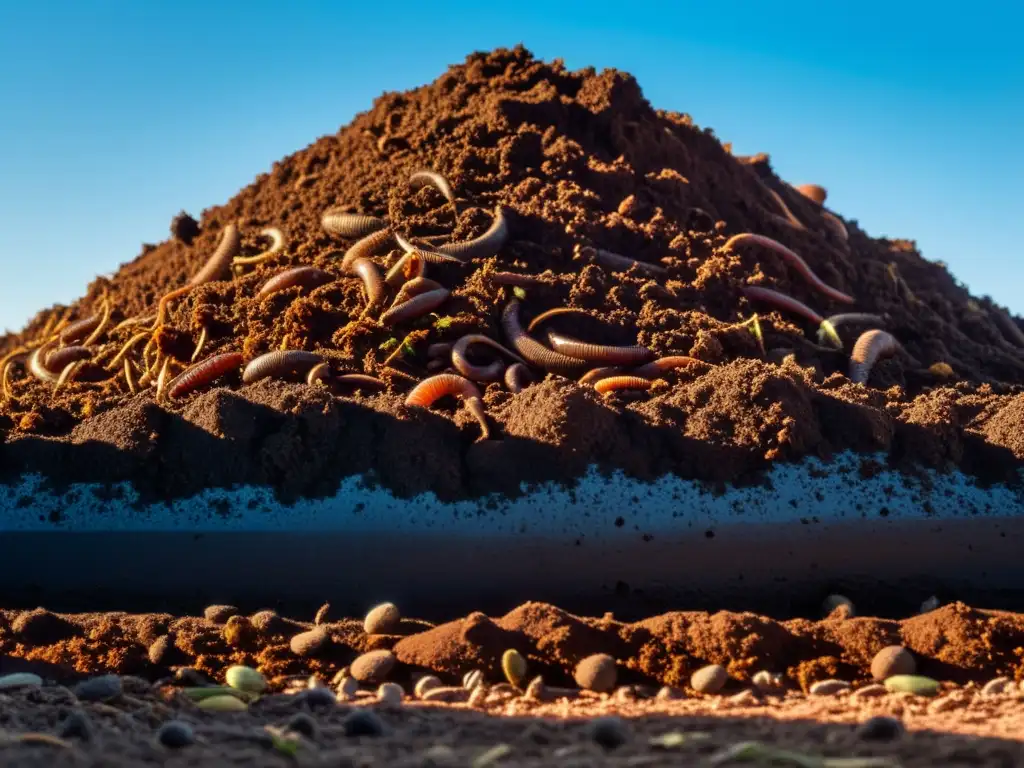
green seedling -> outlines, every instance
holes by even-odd
[[[527,293],[525,289],[519,286],[513,287],[513,292],[517,299],[521,300],[525,300],[527,297]]]
[[[817,333],[818,342],[824,346],[831,346],[837,349],[841,350],[843,346],[842,341],[837,332],[834,326],[828,319],[822,321]]]
[[[399,343],[396,337],[391,337],[381,344],[378,348],[381,352],[387,352],[392,351]]]

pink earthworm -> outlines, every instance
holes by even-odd
[[[347,386],[358,389],[365,388],[385,389],[388,385],[383,380],[366,374],[349,373],[338,375],[333,379],[334,383]]]
[[[861,334],[858,338],[851,353],[850,372],[850,379],[855,383],[867,383],[872,367],[881,358],[895,354],[902,347],[893,335],[883,330],[874,329]]]
[[[666,371],[697,366],[711,367],[710,363],[688,356],[666,356],[635,368],[630,371],[630,375],[638,376],[646,378],[656,377]]]
[[[608,366],[591,369],[578,380],[578,383],[583,385],[592,384],[603,379],[619,375],[623,373],[623,368],[615,366]]]
[[[571,307],[558,307],[544,311],[532,319],[527,328],[527,333],[532,333],[545,322],[554,317],[568,315],[573,315],[585,317],[591,317],[590,312],[586,309]]]
[[[225,226],[220,242],[214,252],[199,271],[194,274],[187,285],[194,286],[221,279],[230,273],[230,266],[240,247],[240,237],[237,227],[233,222]]]
[[[741,287],[741,291],[748,299],[760,301],[772,304],[781,309],[797,314],[814,323],[820,325],[824,318],[811,308],[799,301],[787,295],[769,288],[758,286],[747,285]]]
[[[385,296],[385,285],[379,269],[376,264],[367,259],[357,259],[350,264],[351,272],[362,279],[367,297],[367,306],[365,311],[370,311],[378,306]]]
[[[287,375],[298,373],[323,361],[322,355],[316,353],[299,350],[280,350],[264,354],[254,359],[246,365],[242,375],[242,384],[250,384],[269,377],[280,378]]]
[[[446,358],[450,355],[453,345],[448,342],[438,342],[429,345],[426,350],[426,354],[428,358]]]
[[[647,390],[652,386],[652,382],[648,379],[636,376],[626,375],[620,375],[601,379],[594,384],[594,389],[603,395],[607,395],[614,391],[625,390]]]
[[[59,338],[62,344],[68,345],[81,341],[90,335],[100,324],[102,316],[99,312],[90,316],[74,322],[65,327],[60,333]]]
[[[780,255],[815,289],[837,302],[849,304],[854,303],[854,299],[850,296],[835,289],[825,283],[816,275],[799,255],[777,241],[765,236],[749,233],[742,233],[732,237],[725,243],[724,248],[728,250],[733,249],[738,245],[749,243],[756,244],[774,251]]]
[[[450,291],[444,288],[423,293],[408,300],[397,306],[392,307],[382,314],[378,321],[381,326],[388,327],[406,321],[418,318],[433,311],[442,305],[450,295]]]
[[[487,365],[477,365],[470,363],[467,357],[468,348],[474,344],[486,345],[519,363],[525,365],[526,361],[518,355],[499,343],[482,334],[467,334],[458,339],[453,346],[451,352],[451,359],[453,367],[466,378],[481,382],[499,381],[507,366],[503,361],[495,361]]]
[[[554,281],[540,277],[509,272],[491,272],[483,274],[486,280],[498,285],[528,288],[540,286],[549,285]]]
[[[228,373],[241,367],[243,360],[243,355],[238,352],[229,352],[213,356],[188,368],[171,381],[168,387],[168,397],[174,399],[207,385]]]
[[[456,196],[450,183],[444,176],[437,172],[429,169],[422,169],[413,173],[409,178],[409,183],[412,188],[419,188],[428,185],[434,186],[446,199],[454,207],[456,203]]]
[[[353,262],[361,258],[368,258],[391,246],[394,242],[394,233],[389,229],[382,229],[371,233],[359,240],[346,251],[341,262],[342,271],[348,272]]]
[[[486,258],[496,255],[504,245],[509,235],[509,228],[503,209],[500,205],[496,207],[492,224],[483,234],[472,240],[438,246],[436,250],[441,253],[454,256],[463,262],[469,262],[476,258]]]
[[[507,389],[514,394],[521,392],[529,383],[533,381],[533,377],[527,366],[521,363],[514,363],[505,369],[504,380]]]
[[[814,202],[819,206],[823,205],[827,197],[827,190],[822,186],[815,184],[804,184],[795,187],[796,191],[808,199]]]
[[[434,373],[442,371],[449,367],[449,361],[445,358],[433,358],[428,360],[425,367],[428,372]]]
[[[631,267],[636,267],[638,271],[652,277],[660,277],[666,275],[666,269],[661,266],[641,261],[609,251],[601,249],[594,249],[594,261],[614,272],[627,272]]]
[[[489,427],[486,417],[479,388],[466,378],[452,374],[439,374],[421,381],[408,395],[404,404],[411,406],[428,408],[439,399],[447,395],[459,396],[464,402],[466,408],[480,424],[483,439],[488,439],[490,435]]]
[[[885,321],[883,317],[875,314],[865,313],[842,313],[827,317],[824,321],[829,323],[834,327],[838,327],[845,324],[867,324],[884,325]]]
[[[321,217],[321,226],[328,233],[335,236],[345,238],[363,238],[385,228],[387,224],[385,220],[369,215],[348,212],[336,207],[324,212]]]
[[[397,306],[414,297],[432,291],[445,289],[445,287],[436,281],[423,277],[415,277],[403,284],[394,299],[391,306]]]
[[[305,288],[312,288],[332,282],[336,279],[331,273],[309,266],[300,266],[291,268],[279,273],[265,282],[257,293],[257,298],[261,299],[286,289],[298,286]]]
[[[253,256],[245,257],[233,257],[233,263],[237,265],[255,265],[265,262],[278,253],[284,248],[285,242],[285,237],[283,232],[279,228],[271,227],[262,230],[260,235],[271,240],[271,244],[269,248],[260,253]]]
[[[502,313],[502,326],[507,338],[513,349],[529,362],[546,371],[550,371],[571,378],[578,376],[586,362],[552,351],[530,336],[523,330],[519,318],[519,300],[511,300]]]
[[[799,218],[794,215],[778,192],[766,185],[763,185],[778,206],[783,212],[787,221],[795,228],[801,230],[806,230],[806,226],[801,222]]]
[[[84,346],[72,346],[60,348],[51,352],[45,357],[43,363],[46,369],[52,372],[63,371],[66,367],[72,363],[87,360],[93,357],[93,352],[88,348]]]
[[[547,335],[547,339],[552,349],[557,352],[573,358],[591,363],[601,363],[609,365],[635,365],[647,362],[654,358],[655,353],[648,348],[640,345],[622,346],[591,344],[550,331]]]

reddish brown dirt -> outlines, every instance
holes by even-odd
[[[986,299],[974,299],[941,265],[924,260],[909,241],[873,239],[848,219],[846,242],[817,206],[773,174],[767,156],[740,158],[684,115],[654,110],[631,77],[620,72],[567,71],[560,62],[542,63],[519,48],[473,55],[429,85],[404,94],[386,94],[344,129],[277,163],[226,204],[203,212],[200,232],[188,246],[177,238],[149,247],[109,279],[96,279],[80,303],[41,312],[22,332],[0,340],[6,352],[40,344],[61,316],[73,321],[100,311],[102,295],[110,296],[114,321],[154,313],[159,297],[186,284],[213,252],[227,223],[239,225],[246,256],[267,247],[259,230],[274,225],[286,232],[287,247],[267,262],[226,280],[198,286],[173,305],[155,344],[175,373],[186,365],[204,327],[209,333],[202,356],[233,350],[250,358],[279,347],[321,351],[337,370],[378,374],[390,382],[386,393],[331,393],[296,382],[265,382],[240,388],[237,379],[171,403],[156,403],[152,387],[132,396],[124,376],[96,384],[103,369],[87,366],[59,392],[29,374],[24,354],[14,355],[0,416],[5,445],[0,465],[8,475],[41,469],[56,482],[132,479],[144,496],[182,496],[212,485],[269,484],[284,498],[331,494],[341,477],[360,474],[403,495],[431,489],[444,499],[518,489],[520,480],[572,480],[589,464],[647,479],[668,473],[714,481],[747,481],[771,463],[849,450],[886,452],[900,466],[956,467],[991,481],[1013,478],[1024,457],[1020,436],[1024,351],[1017,345],[1021,326]],[[668,373],[648,393],[601,396],[593,389],[554,375],[515,396],[493,383],[484,396],[497,439],[474,446],[480,429],[466,411],[444,403],[430,412],[403,406],[403,394],[425,373],[427,345],[476,331],[503,340],[498,314],[514,294],[485,277],[493,269],[548,277],[522,300],[524,320],[561,304],[588,310],[590,318],[559,318],[550,326],[591,341],[647,345],[660,355],[691,355],[711,364]],[[320,214],[334,204],[381,217],[414,236],[475,237],[488,227],[496,203],[507,209],[512,238],[496,257],[463,266],[430,266],[430,275],[453,291],[435,315],[387,329],[358,319],[366,304],[360,279],[340,274],[338,254],[352,242],[331,238],[320,228]],[[755,246],[723,249],[729,235],[762,233],[797,251],[826,283],[855,297],[854,311],[878,313],[906,351],[875,366],[867,386],[851,384],[845,374],[857,328],[841,328],[847,352],[832,352],[815,345],[815,326],[742,298],[740,286],[757,283],[788,293],[827,315],[848,309],[817,293],[774,253]],[[294,288],[257,300],[257,290],[271,275],[301,263],[330,271],[337,280],[307,292]],[[461,199],[458,220],[436,189],[408,187],[409,172],[426,165],[446,174]],[[664,277],[614,272],[589,261],[597,247],[665,267]],[[126,328],[100,336],[93,359],[108,362],[135,330]],[[386,347],[409,336],[412,351],[385,369]],[[765,352],[743,320],[759,312]],[[393,253],[377,258],[384,268],[398,257]],[[142,343],[128,357],[142,364]],[[793,226],[772,191],[800,224]]]

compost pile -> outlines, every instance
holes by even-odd
[[[22,332],[0,340],[5,473],[41,470],[54,482],[132,480],[142,494],[167,498],[242,482],[273,486],[282,499],[333,494],[342,478],[358,474],[403,496],[430,490],[445,499],[520,491],[520,483],[578,478],[590,465],[647,480],[669,473],[718,483],[750,481],[772,463],[845,451],[885,452],[895,466],[962,470],[989,481],[1010,480],[1024,457],[1024,334],[1018,321],[987,299],[974,299],[940,264],[924,260],[910,241],[871,238],[852,221],[824,208],[824,189],[792,186],[774,175],[767,155],[740,157],[685,115],[653,109],[632,77],[616,71],[569,71],[518,48],[473,55],[426,87],[382,96],[350,125],[274,165],[225,205],[172,222],[172,239],[144,251],[109,279],[99,277],[76,305],[42,311]]]

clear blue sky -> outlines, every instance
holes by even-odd
[[[42,307],[77,298],[94,275],[109,272],[138,253],[141,242],[163,240],[173,214],[221,203],[278,159],[337,129],[385,90],[403,90],[429,81],[471,51],[522,42],[542,58],[564,57],[569,67],[615,67],[634,73],[654,106],[687,112],[742,154],[767,151],[784,179],[827,185],[830,205],[874,234],[915,238],[927,258],[945,261],[971,289],[1024,313],[1024,246],[1013,230],[1024,218],[1024,8],[1020,2],[976,2],[954,8],[922,2],[803,2],[545,3],[341,2],[209,2],[0,0],[0,328],[15,329]]]

